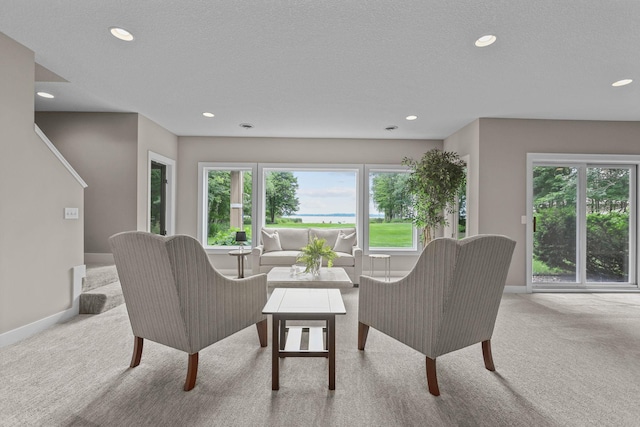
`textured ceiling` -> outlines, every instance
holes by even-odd
[[[171,0],[57,0],[0,0],[0,30],[34,51],[38,63],[69,82],[36,82],[36,89],[55,93],[53,101],[36,97],[37,111],[116,111],[140,113],[178,135],[443,139],[478,117],[533,118],[595,120],[640,120],[640,2],[636,0],[532,1],[352,0]],[[110,26],[123,26],[137,37],[129,44],[111,37]],[[499,40],[490,47],[476,48],[473,41],[485,34],[495,34]],[[623,78],[636,79],[631,85],[614,89],[610,83]],[[209,120],[201,115],[205,110],[217,115]],[[239,123],[252,123],[254,129],[242,129]],[[410,113],[419,116],[415,121],[404,120]],[[384,129],[391,125],[399,126],[393,132]]]

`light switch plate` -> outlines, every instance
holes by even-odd
[[[523,225],[527,224],[527,217],[528,216],[525,215],[521,216],[521,224],[523,224]]]
[[[77,208],[65,208],[64,211],[64,219],[79,219],[79,209]]]

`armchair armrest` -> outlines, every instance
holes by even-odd
[[[430,278],[412,273],[396,281],[388,282],[361,275],[359,288],[358,321],[370,326],[427,355],[432,354],[433,344],[433,333],[440,327],[440,316],[442,300],[442,288],[434,285]]]

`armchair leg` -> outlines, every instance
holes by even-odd
[[[432,395],[436,396],[440,395],[437,378],[436,369],[436,359],[432,359],[426,356],[426,372],[428,384],[429,391]]]
[[[490,371],[495,371],[495,368],[492,356],[491,348],[491,344],[490,340],[487,340],[482,342],[482,347],[484,362],[486,369]]]
[[[260,344],[261,347],[266,347],[267,345],[267,336],[268,332],[267,325],[267,319],[265,319],[261,321],[256,323],[257,330]]]
[[[358,349],[360,350],[364,350],[368,334],[369,329],[369,325],[363,324],[365,323],[358,322]]]
[[[130,366],[132,369],[140,364],[143,347],[144,339],[138,336],[134,337],[134,348]]]
[[[187,375],[184,387],[184,391],[189,391],[194,388],[196,381],[198,366],[198,353],[194,353],[189,355],[188,360],[188,368]]]

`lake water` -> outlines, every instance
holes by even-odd
[[[334,224],[338,223],[343,224],[349,224],[354,225],[356,220],[356,216],[290,216],[289,218],[300,218],[303,223],[330,223]]]

